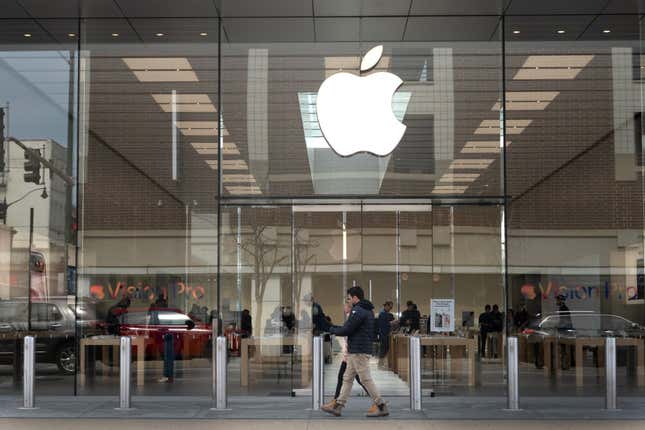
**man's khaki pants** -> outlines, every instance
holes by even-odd
[[[347,368],[343,378],[343,382],[339,397],[336,400],[337,403],[344,406],[345,405],[350,394],[355,376],[358,375],[363,385],[375,404],[379,405],[383,403],[383,402],[371,376],[369,365],[369,354],[353,354],[349,353],[347,359]]]

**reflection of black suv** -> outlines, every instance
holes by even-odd
[[[68,303],[66,298],[54,298],[46,301],[39,300],[31,302],[31,324],[27,323],[29,319],[28,304],[27,299],[20,299],[0,300],[0,364],[13,364],[16,354],[16,347],[22,353],[22,338],[27,335],[35,335],[36,353],[36,363],[55,363],[62,373],[72,375],[75,371],[75,324],[74,305]],[[79,305],[79,317],[83,318],[85,324],[91,324],[95,323],[94,311],[89,306]]]
[[[555,336],[568,338],[585,337],[635,337],[640,338],[645,337],[645,328],[618,315],[595,313],[597,312],[573,311],[568,312],[558,312],[541,317],[540,316],[525,329],[523,330],[523,334],[534,336]]]

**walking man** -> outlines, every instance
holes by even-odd
[[[345,405],[351,392],[354,378],[358,375],[364,387],[374,402],[366,416],[371,417],[380,417],[390,415],[387,406],[380,395],[371,376],[369,365],[369,360],[372,349],[372,344],[374,329],[374,319],[372,303],[364,299],[364,293],[361,287],[354,286],[347,290],[348,298],[352,304],[350,315],[343,326],[331,326],[328,331],[338,336],[346,336],[348,345],[347,368],[343,377],[343,382],[340,394],[334,403],[323,405],[322,410],[335,416],[340,416],[342,409]]]

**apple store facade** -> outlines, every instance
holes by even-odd
[[[132,392],[134,396],[211,396],[214,335],[226,337],[228,395],[237,398],[312,396],[313,336],[323,336],[325,395],[332,395],[342,355],[338,339],[323,332],[321,318],[342,325],[347,288],[359,284],[378,312],[391,301],[389,333],[381,334],[369,366],[385,398],[404,398],[410,394],[409,337],[421,338],[421,391],[425,402],[448,395],[456,400],[508,397],[508,339],[517,339],[519,397],[585,399],[600,408],[605,391],[605,338],[615,337],[617,398],[645,400],[645,326],[643,105],[645,66],[641,2],[613,0],[564,1],[496,0],[306,0],[74,1],[5,0],[0,11],[0,103],[4,144],[1,151],[0,202],[0,397],[22,393],[23,338],[36,337],[36,393],[45,396],[116,396],[119,391],[119,337],[128,335],[133,343]]]

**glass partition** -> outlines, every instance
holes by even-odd
[[[75,300],[76,204],[73,178],[75,174],[78,49],[77,24],[76,20],[3,20],[0,32],[0,140],[13,136],[16,140],[5,141],[0,152],[0,267],[0,393],[12,393],[22,388],[22,339],[28,335],[36,337],[36,372],[40,393],[72,395],[74,390],[75,356],[75,321],[76,311],[83,311],[86,305]]]
[[[133,379],[135,394],[210,395],[210,379],[213,323],[218,314],[217,289],[217,197],[219,145],[218,108],[218,21],[213,19],[87,19],[82,21],[82,33],[79,78],[79,98],[83,107],[79,113],[80,143],[79,155],[80,217],[78,296],[87,306],[94,319],[80,318],[78,391],[85,394],[116,394],[118,390],[118,336],[133,336]],[[225,146],[224,151],[235,152],[235,146]]]
[[[506,17],[506,99],[507,135],[511,120],[528,119],[532,123],[507,146],[507,178],[509,199],[509,307],[517,311],[512,330],[518,333],[520,343],[521,395],[604,395],[604,339],[609,336],[617,337],[618,396],[642,394],[645,384],[643,369],[643,327],[645,314],[642,280],[643,265],[641,95],[641,47],[638,16],[586,16],[564,17]]]

